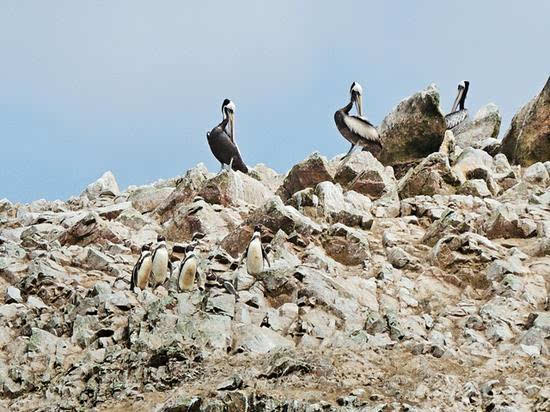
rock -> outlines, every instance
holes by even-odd
[[[493,159],[489,154],[482,150],[469,147],[468,146],[460,155],[453,166],[453,170],[461,181],[463,183],[471,179],[480,179],[487,180],[487,177],[490,176],[493,170]]]
[[[454,154],[456,147],[456,143],[454,135],[452,131],[450,130],[446,130],[444,136],[443,140],[439,149],[439,153],[449,158],[454,155]]]
[[[226,170],[212,178],[206,181],[199,193],[199,194],[207,203],[215,204],[239,206],[243,204],[250,204],[256,206],[261,206],[272,196],[271,192],[260,182],[243,173]]]
[[[339,223],[331,226],[328,231],[328,235],[323,242],[323,246],[329,256],[341,263],[347,265],[357,265],[368,259],[370,255],[368,238],[359,230],[353,229]]]
[[[505,239],[512,238],[523,238],[524,235],[518,215],[508,207],[502,206],[493,212],[488,218],[484,226],[485,235],[490,239],[505,238]]]
[[[395,187],[396,183],[393,175],[389,175],[382,164],[369,152],[357,152],[350,156],[346,162],[339,165],[335,175],[334,180],[342,185],[345,189],[354,191],[367,196],[372,200],[378,199],[391,191]]]
[[[266,353],[273,349],[282,347],[291,348],[294,346],[293,342],[270,329],[253,325],[240,325],[236,327],[235,335],[235,350],[241,352]]]
[[[113,174],[111,171],[106,171],[100,178],[94,182],[88,185],[81,195],[82,196],[86,196],[88,199],[93,200],[101,196],[101,195],[118,196],[120,193],[119,187]]]
[[[493,157],[497,156],[499,154],[501,147],[501,143],[498,139],[494,138],[487,138],[482,140],[478,143],[476,147],[486,152]]]
[[[365,228],[372,224],[372,217],[370,213],[371,203],[369,198],[353,191],[349,191],[344,194],[340,185],[335,185],[331,182],[322,182],[316,186],[315,191],[318,201],[318,207],[322,213],[329,222],[339,222],[351,226],[359,226]]]
[[[460,148],[475,147],[479,147],[481,142],[487,138],[494,138],[498,137],[501,121],[501,116],[498,108],[494,103],[490,103],[478,110],[473,120],[466,120],[453,129],[457,144]]]
[[[540,185],[544,187],[550,183],[550,176],[546,168],[543,163],[537,162],[528,167],[524,172],[523,177],[524,180],[529,183],[534,184]]]
[[[191,201],[197,194],[202,187],[204,183],[210,176],[207,169],[204,164],[200,163],[197,166],[187,171],[185,175],[177,185],[174,191],[159,205],[155,211],[155,213],[159,215],[162,224],[167,221],[177,209]]]
[[[457,193],[466,195],[470,195],[483,198],[485,197],[489,197],[492,195],[487,186],[486,182],[481,179],[473,179],[467,181],[458,188]]]
[[[319,234],[322,230],[320,226],[312,220],[304,216],[293,207],[284,205],[280,197],[276,196],[267,201],[264,205],[255,212],[249,220],[252,224],[261,224],[275,233],[280,229],[289,235],[295,231],[303,235],[308,236],[315,234]]]
[[[450,194],[455,192],[455,187],[459,185],[459,180],[457,176],[451,168],[447,157],[440,153],[433,153],[426,158],[417,166],[409,170],[404,177],[401,178],[398,184],[398,189],[399,197],[402,199],[419,195],[423,195],[432,196],[438,194]]]
[[[301,162],[297,164],[289,171],[284,180],[282,185],[279,188],[276,193],[279,196],[285,201],[289,199],[293,194],[308,187],[313,187],[324,181],[332,181],[332,177],[327,159],[316,152]]]
[[[9,285],[6,291],[5,303],[22,303],[23,299],[22,299],[20,290],[17,288]]]
[[[386,253],[388,260],[393,267],[397,268],[401,268],[405,267],[408,263],[413,263],[414,261],[413,257],[411,256],[400,247],[391,247],[386,249]]]
[[[159,207],[172,193],[175,189],[172,187],[163,187],[159,188],[153,187],[144,187],[131,192],[128,198],[134,208],[142,213],[147,213],[152,211]]]
[[[439,107],[439,92],[436,86],[432,84],[428,88],[401,101],[383,121],[379,128],[383,148],[378,158],[385,165],[393,165],[397,163],[405,163],[421,159],[439,150],[446,130],[444,116]]]
[[[550,78],[549,76],[543,89],[538,96],[533,99],[519,110],[513,118],[509,129],[503,139],[501,151],[505,154],[510,162],[514,164],[519,164],[523,166],[529,166],[537,162],[544,162],[550,159],[550,124]]]

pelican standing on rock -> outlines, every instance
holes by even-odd
[[[229,165],[229,169],[237,170],[248,174],[248,169],[243,161],[235,139],[235,105],[230,99],[225,99],[222,105],[222,112],[223,118],[220,124],[207,133],[207,139],[212,152],[216,158],[221,164],[221,172],[225,165]]]
[[[353,82],[350,88],[350,101],[347,105],[335,112],[334,117],[337,128],[344,138],[351,143],[351,147],[347,154],[342,159],[347,158],[352,152],[356,146],[360,146],[369,151],[375,156],[381,151],[382,147],[379,134],[377,130],[367,119],[362,116],[362,88],[359,83]],[[357,115],[351,115],[349,114],[354,104],[356,105]]]
[[[463,122],[468,118],[468,110],[464,106],[469,87],[469,81],[461,81],[458,86],[458,92],[452,108],[450,113],[445,116],[446,128],[451,130]]]

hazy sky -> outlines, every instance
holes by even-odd
[[[236,102],[236,136],[246,164],[264,163],[281,172],[316,150],[329,157],[348,150],[348,143],[338,134],[333,121],[333,112],[347,103],[349,86],[354,79],[363,85],[366,117],[378,125],[389,111],[403,98],[435,82],[440,88],[443,111],[449,111],[459,80],[471,80],[467,104],[472,116],[484,103],[495,102],[503,115],[502,136],[515,112],[541,89],[549,75],[550,1],[395,1],[391,2],[278,0],[273,2],[255,1],[43,1],[1,0],[0,5],[0,198],[27,202],[38,198],[64,199],[77,194],[106,170],[112,170],[122,188],[182,174],[201,161],[215,172],[220,168],[210,151],[205,134],[220,121],[220,102],[227,97]]]

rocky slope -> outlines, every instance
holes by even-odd
[[[0,284],[4,299],[0,309],[0,407],[11,410],[54,410],[67,409],[188,411],[485,410],[550,410],[550,311],[548,293],[550,278],[550,162],[536,163],[526,169],[510,165],[505,155],[482,141],[493,138],[501,120],[492,105],[456,134],[441,131],[440,110],[421,113],[426,98],[438,102],[437,90],[432,88],[399,105],[384,124],[384,136],[407,140],[410,130],[422,130],[432,141],[406,161],[401,178],[367,152],[355,154],[345,164],[314,153],[283,176],[260,164],[247,175],[226,171],[215,176],[200,164],[181,177],[120,191],[113,174],[107,173],[78,196],[65,201],[37,201],[24,205],[0,200]],[[205,234],[198,247],[206,290],[177,294],[172,278],[165,286],[136,293],[129,290],[130,274],[142,244],[154,241],[159,233],[166,235],[175,265],[182,256],[179,252],[197,231]],[[252,278],[237,262],[257,224],[262,225],[272,265],[264,274]],[[222,281],[237,279],[239,299],[222,288]],[[437,116],[437,121],[422,121],[422,116]],[[408,147],[404,140],[394,147]]]

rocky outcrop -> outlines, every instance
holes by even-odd
[[[113,174],[111,171],[107,171],[97,180],[86,187],[81,196],[85,196],[91,200],[95,199],[102,195],[113,196],[118,196],[120,193],[119,187]]]
[[[326,158],[315,152],[303,161],[297,164],[289,171],[284,180],[283,183],[276,193],[278,195],[285,201],[291,197],[295,193],[306,188],[315,186],[319,183],[325,181],[332,181],[332,176],[329,164]]]
[[[484,140],[488,138],[497,138],[499,133],[501,122],[501,116],[498,108],[495,104],[491,103],[478,110],[478,111],[472,120],[466,120],[453,129],[457,145],[463,149],[469,147],[480,148]]]
[[[290,410],[301,411],[382,410],[443,410],[548,409],[545,389],[548,366],[548,281],[550,274],[550,223],[549,163],[536,163],[526,169],[510,165],[505,156],[470,147],[460,149],[449,130],[439,152],[428,154],[397,183],[392,167],[385,167],[368,152],[352,155],[345,163],[312,155],[283,177],[264,166],[255,166],[248,176],[228,171],[214,175],[200,165],[179,177],[115,193],[101,189],[65,202],[40,200],[24,205],[0,199],[0,410]],[[154,243],[159,233],[166,237],[173,270],[164,286],[130,290],[129,280],[143,244]],[[187,245],[194,236],[199,265],[194,289],[179,293],[176,276]],[[240,258],[258,224],[270,264],[251,276]],[[496,369],[507,381],[493,379]]]
[[[401,101],[383,121],[379,129],[380,136],[383,144],[383,149],[378,158],[385,165],[405,164],[420,160],[432,153],[438,151],[443,139],[446,127],[444,117],[439,107],[439,92],[436,86],[432,84],[428,88]]]
[[[524,106],[520,110],[513,118],[509,129],[503,139],[501,151],[506,155],[511,163],[525,166],[529,166],[537,162],[544,162],[550,160],[550,76],[543,89],[538,96],[537,96]]]

